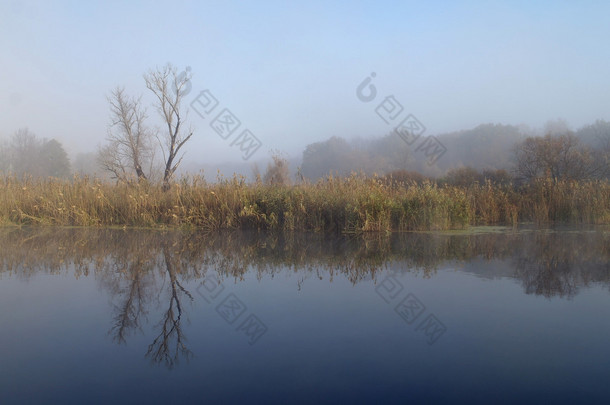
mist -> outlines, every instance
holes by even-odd
[[[184,99],[185,127],[192,128],[193,136],[183,148],[184,158],[176,174],[204,173],[209,180],[239,172],[251,178],[255,164],[263,172],[274,153],[283,155],[290,163],[291,176],[301,173],[314,179],[327,172],[348,173],[354,170],[381,174],[400,169],[417,171],[428,176],[441,177],[453,168],[468,166],[481,170],[510,168],[514,145],[531,135],[545,135],[553,122],[575,133],[599,120],[610,121],[610,81],[610,49],[602,43],[610,34],[606,19],[610,6],[602,3],[580,5],[564,2],[493,4],[471,2],[461,6],[439,2],[425,3],[309,2],[295,5],[271,2],[248,4],[233,2],[188,2],[157,4],[134,2],[127,4],[11,1],[0,4],[0,63],[4,70],[0,80],[0,142],[6,146],[17,131],[26,129],[40,140],[55,140],[64,147],[74,172],[105,174],[94,166],[97,149],[106,144],[111,122],[108,97],[116,86],[141,99],[151,129],[164,128],[142,75],[168,63],[191,75]],[[409,145],[379,113],[382,101],[391,96],[402,117],[411,114],[416,120],[422,138]],[[225,140],[211,126],[213,118],[226,108],[240,121],[240,128]],[[336,165],[321,163],[313,171],[310,152],[317,146],[327,146],[332,138],[342,158],[336,154],[325,157]],[[246,128],[260,141],[260,147],[247,157],[233,141]],[[417,150],[420,141],[432,137],[440,142],[446,151],[434,162]],[[211,115],[203,117],[192,106],[205,89],[219,102]],[[369,77],[377,98],[364,102],[358,95],[358,87]]]

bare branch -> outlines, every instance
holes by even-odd
[[[162,136],[165,141],[165,145],[160,141],[162,146],[164,161],[164,173],[163,180],[165,189],[169,189],[171,180],[182,159],[179,155],[180,151],[185,144],[193,135],[192,131],[186,136],[183,135],[181,129],[183,121],[183,115],[180,107],[183,99],[186,94],[185,87],[191,78],[191,74],[178,75],[176,69],[169,64],[159,69],[159,68],[144,75],[147,88],[152,91],[157,100],[157,110],[164,121],[168,131]]]
[[[112,173],[115,178],[122,181],[126,181],[134,175],[139,180],[146,180],[150,175],[150,170],[147,175],[143,169],[152,162],[153,150],[151,142],[152,135],[145,123],[147,117],[146,111],[141,105],[141,98],[134,98],[126,95],[124,88],[118,87],[107,97],[110,106],[111,122],[107,139],[109,145],[99,152],[99,160],[103,168]]]

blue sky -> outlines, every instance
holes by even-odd
[[[107,94],[119,84],[150,102],[142,77],[147,70],[170,62],[181,70],[189,66],[193,74],[191,99],[207,88],[263,142],[263,156],[271,149],[298,155],[307,144],[334,136],[382,136],[391,129],[374,113],[375,103],[365,104],[356,98],[355,87],[372,72],[376,72],[375,84],[381,96],[392,95],[427,127],[428,135],[463,129],[490,122],[541,127],[549,120],[563,117],[574,129],[598,119],[610,120],[610,31],[608,2],[440,2],[376,1],[240,2],[236,1],[166,2],[0,1],[0,136],[7,137],[20,127],[28,127],[40,137],[60,139],[71,152],[93,150],[104,141],[108,124]],[[187,160],[213,162],[241,159],[239,153],[209,128],[210,123],[191,113],[189,122],[196,131],[187,155]]]

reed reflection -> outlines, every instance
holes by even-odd
[[[102,229],[35,228],[28,229],[0,228],[0,276],[9,275],[26,280],[38,274],[71,274],[75,277],[94,275],[103,289],[110,293],[114,308],[112,323],[109,332],[115,342],[121,345],[148,323],[156,325],[155,336],[146,353],[153,363],[173,367],[182,359],[188,360],[193,356],[182,327],[194,298],[187,286],[195,284],[211,271],[221,279],[242,280],[247,271],[252,271],[260,278],[282,272],[292,272],[298,275],[295,289],[300,289],[312,278],[333,280],[341,276],[354,284],[367,280],[377,280],[379,273],[388,268],[400,272],[412,272],[424,277],[434,277],[439,267],[448,267],[476,273],[480,277],[513,277],[521,281],[525,293],[572,298],[580,288],[595,284],[610,286],[610,232],[602,230],[583,232],[543,232],[539,231],[474,234],[448,234],[416,233],[383,235],[375,234],[356,237],[334,237],[316,234],[288,233],[275,234],[250,232],[206,234],[196,232]],[[507,272],[497,274],[493,264],[502,262]],[[469,266],[474,259],[487,261],[489,265]],[[148,319],[151,313],[157,314],[161,309],[159,319]]]

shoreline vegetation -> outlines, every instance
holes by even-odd
[[[494,183],[487,181],[466,186],[440,185],[430,180],[398,182],[381,177],[367,177],[355,174],[346,178],[329,176],[314,183],[305,182],[294,185],[270,185],[246,182],[244,177],[221,178],[217,183],[208,183],[201,177],[186,177],[176,182],[166,191],[162,185],[145,182],[135,183],[112,183],[93,179],[76,177],[72,180],[48,179],[32,179],[20,181],[13,177],[0,178],[0,225],[45,225],[99,227],[195,228],[209,231],[225,229],[246,229],[351,233],[465,229],[471,226],[490,225],[513,225],[532,222],[538,225],[557,224],[610,224],[610,182],[605,180],[569,181],[541,178],[519,187]]]

